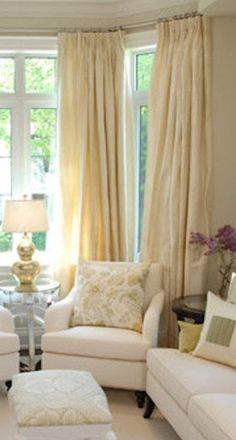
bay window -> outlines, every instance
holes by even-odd
[[[30,195],[34,198],[46,197],[48,205],[49,217],[53,200],[56,150],[56,121],[57,117],[56,102],[56,53],[47,51],[12,51],[0,53],[0,224],[2,220],[4,199],[12,197],[20,198],[24,194]],[[47,245],[47,235],[43,233],[35,233],[32,237],[37,250],[46,251]],[[0,252],[10,251],[12,247],[12,235],[0,232]]]

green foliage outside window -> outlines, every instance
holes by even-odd
[[[137,54],[136,57],[136,89],[141,91],[142,90],[148,90],[150,85],[151,74],[153,61],[154,57],[154,53],[152,52],[150,53],[145,53]]]
[[[31,137],[32,153],[31,153],[33,157],[42,157],[44,163],[45,173],[49,170],[50,159],[55,155],[55,147],[56,125],[56,110],[49,108],[40,108],[36,109],[31,109]]]
[[[0,110],[0,157],[9,157],[11,152],[11,120],[10,122],[11,117],[11,113],[10,109],[6,109],[2,108]]]
[[[11,113],[10,109],[1,108],[0,111],[0,170],[2,166],[2,172],[0,175],[0,187],[1,191],[5,185],[6,181],[5,182],[6,176],[6,161],[10,157],[11,153]],[[0,252],[8,251],[12,249],[12,234],[8,233],[0,232]],[[2,217],[2,203],[0,203],[0,222]]]
[[[15,64],[14,58],[0,58],[0,93],[14,93],[15,85]]]
[[[138,230],[138,250],[140,249],[142,229],[143,227],[144,196],[145,182],[146,173],[147,151],[147,146],[148,142],[147,138],[148,132],[148,113],[147,98],[145,105],[140,105],[139,108],[139,146],[138,144],[139,152],[139,198],[138,215],[139,219]],[[153,61],[154,59],[154,52],[142,52],[137,54],[136,55],[136,90],[146,92],[149,90],[151,78]]]
[[[6,233],[0,232],[0,252],[4,252],[8,251],[12,249],[12,234],[8,233]]]
[[[140,248],[141,237],[143,221],[144,199],[145,180],[146,174],[147,150],[147,139],[148,117],[148,108],[146,105],[140,107],[140,135],[139,158],[139,219],[138,242],[138,248]]]
[[[25,89],[26,93],[45,93],[50,94],[55,92],[56,64],[56,60],[53,58],[30,58],[25,58]]]
[[[40,251],[45,251],[46,247],[46,233],[42,232],[38,232],[40,233],[33,233],[32,236],[32,241],[34,244],[36,249]]]

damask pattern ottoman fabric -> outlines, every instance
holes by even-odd
[[[105,394],[93,377],[90,372],[70,370],[46,370],[38,372],[16,374],[13,378],[13,385],[9,392],[9,402],[16,419],[18,426],[46,426],[69,425],[92,424],[110,424],[112,419]]]

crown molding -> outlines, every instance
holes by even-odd
[[[27,0],[0,0],[0,34],[5,35],[35,33],[40,34],[55,35],[58,31],[75,30],[104,30],[117,27],[128,26],[138,26],[145,23],[157,21],[160,18],[194,12],[198,9],[198,0],[168,0],[168,7],[166,7],[167,0],[146,0],[138,2],[135,0],[121,0],[117,1],[111,0],[96,1],[92,0],[85,3],[80,1],[42,0],[31,2]],[[175,4],[180,1],[182,4]]]
[[[175,11],[180,9],[185,12],[189,7],[197,9],[198,5],[198,0],[168,0],[168,4],[166,0],[146,0],[138,2],[135,0],[98,0],[96,1],[92,0],[87,2],[78,0],[37,0],[33,1],[27,0],[0,0],[0,18],[39,18],[43,17],[64,18],[78,18],[91,19],[96,18],[97,20],[106,19],[113,20],[133,15],[135,10],[135,15],[150,14],[163,10],[171,10],[175,15]]]

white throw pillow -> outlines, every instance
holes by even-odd
[[[84,325],[104,326],[111,327],[123,328],[142,332],[142,312],[144,296],[143,286],[142,288],[143,281],[148,272],[148,264],[137,264],[137,267],[129,267],[128,265],[118,269],[104,265],[92,264],[90,262],[80,265],[77,276],[77,284],[78,294],[74,304],[71,322],[71,326]]]
[[[231,280],[229,287],[227,299],[227,301],[234,303],[236,303],[236,272],[232,273]]]
[[[193,355],[234,367],[236,367],[236,305],[225,301],[216,296],[212,292],[208,292],[207,303],[203,328],[198,345],[192,353]]]

